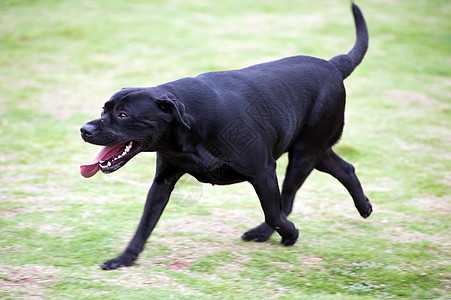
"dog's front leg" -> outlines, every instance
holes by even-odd
[[[280,195],[275,168],[258,176],[251,182],[260,200],[265,217],[265,223],[271,228],[279,233],[282,238],[282,244],[289,246],[293,245],[298,240],[298,232],[293,223],[288,220],[282,210],[280,196]]]
[[[182,173],[175,173],[167,174],[167,172],[162,172],[156,175],[153,183],[148,193],[147,198],[142,217],[135,235],[128,246],[125,251],[115,258],[105,262],[100,267],[105,270],[109,270],[132,265],[143,249],[147,239],[156,225],[168,201],[175,184],[179,178],[184,174]]]

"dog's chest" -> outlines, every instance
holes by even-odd
[[[228,165],[224,165],[214,169],[192,170],[187,172],[201,182],[215,184],[220,185],[224,185],[236,183],[246,181],[248,178],[242,174],[241,174],[234,170]]]
[[[194,177],[200,182],[221,185],[223,185],[247,181],[249,177],[233,168],[232,164],[216,158],[214,160],[211,156],[209,160],[204,156],[201,158],[193,155],[188,159],[176,158],[172,157],[171,160],[172,164],[182,169],[187,173]]]

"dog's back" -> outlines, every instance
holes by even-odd
[[[357,36],[356,42],[351,51],[347,54],[336,56],[329,61],[308,56],[293,56],[270,62],[253,65],[244,69],[205,73],[192,78],[185,78],[164,84],[159,87],[170,92],[186,106],[187,114],[193,116],[192,120],[201,120],[203,125],[207,124],[212,129],[224,127],[214,125],[234,118],[247,120],[246,126],[251,127],[254,132],[265,137],[272,134],[272,138],[267,138],[268,146],[273,149],[272,154],[277,157],[286,151],[311,116],[318,119],[329,120],[335,124],[323,124],[327,127],[337,128],[337,133],[327,143],[331,146],[339,139],[344,123],[343,117],[345,102],[345,92],[343,81],[349,75],[362,60],[368,47],[368,34],[366,25],[360,10],[356,5],[352,4]],[[252,113],[261,113],[258,116]],[[212,135],[221,133],[217,132]]]

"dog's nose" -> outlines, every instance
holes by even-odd
[[[95,129],[95,126],[89,124],[85,124],[80,130],[82,135],[82,137],[88,137],[92,136]]]

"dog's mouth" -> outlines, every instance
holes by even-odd
[[[110,173],[115,171],[120,168],[124,165],[133,157],[141,151],[143,147],[143,143],[139,141],[131,141],[124,143],[113,146],[104,146],[100,152],[91,164],[80,165],[80,172],[83,177],[88,178],[93,176],[100,170],[104,173]]]

